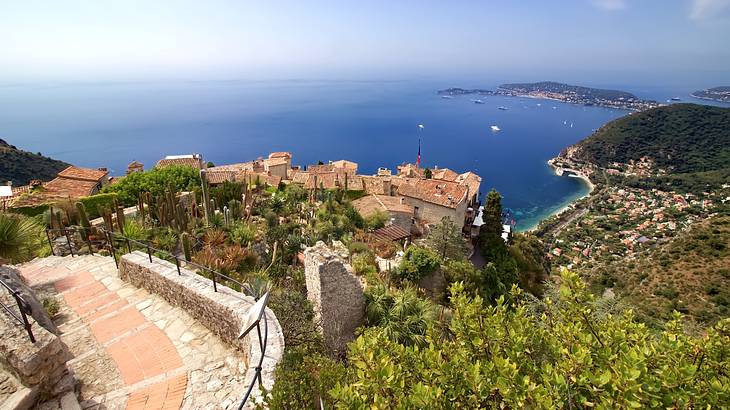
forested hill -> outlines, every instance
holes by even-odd
[[[0,183],[4,184],[8,181],[12,181],[15,186],[27,185],[33,179],[39,179],[45,181],[52,179],[56,176],[58,172],[70,165],[64,162],[43,156],[38,153],[33,153],[21,150],[1,139],[0,140]]]
[[[673,104],[629,115],[610,122],[590,136],[576,145],[578,149],[575,155],[582,160],[604,167],[614,162],[625,163],[645,157],[651,158],[658,168],[664,169],[671,174],[684,174],[717,171],[730,168],[730,108],[725,108],[692,104]]]

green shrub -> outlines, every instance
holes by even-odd
[[[417,246],[411,246],[406,251],[404,257],[401,262],[398,273],[400,279],[408,280],[415,283],[424,277],[438,269],[440,265],[440,261],[438,255],[429,249]]]

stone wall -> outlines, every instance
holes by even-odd
[[[406,204],[419,208],[416,212],[416,217],[424,221],[429,224],[438,224],[444,216],[448,217],[460,227],[463,225],[466,217],[466,212],[467,204],[465,201],[460,203],[456,208],[450,208],[427,202],[414,198],[406,197]]]
[[[305,261],[305,273],[308,299],[313,303],[315,318],[327,345],[333,351],[343,355],[347,343],[354,339],[355,328],[363,324],[365,310],[364,285],[362,281],[354,272],[351,266],[345,262],[348,255],[347,249],[339,242],[335,242],[332,247],[328,247],[323,242],[319,242],[314,246],[306,249],[304,253]]]
[[[120,277],[138,287],[143,288],[162,297],[170,304],[184,309],[193,317],[216,334],[224,341],[240,349],[247,355],[249,366],[246,379],[253,380],[255,372],[252,364],[257,364],[261,356],[256,331],[251,332],[245,339],[238,339],[238,335],[244,323],[249,310],[255,302],[252,298],[218,283],[218,292],[214,292],[212,281],[184,268],[179,275],[175,265],[153,256],[151,263],[147,254],[137,251],[121,257],[119,265]],[[284,348],[284,339],[280,325],[273,312],[267,307],[266,312],[268,331],[268,337],[266,351],[262,367],[263,386],[267,389],[272,389],[274,382],[274,371],[283,354]],[[255,387],[252,394],[255,400],[260,398],[259,388]]]
[[[22,297],[31,304],[32,316],[28,316],[36,342],[31,342],[25,328],[5,312],[0,313],[0,367],[14,376],[21,385],[33,391],[31,401],[39,396],[54,397],[74,390],[77,381],[65,363],[72,357],[67,347],[53,331],[57,331],[47,314],[30,289],[21,283],[14,271],[8,267],[0,267],[3,280],[12,287],[18,286]],[[6,289],[0,287],[0,301],[19,315],[17,304],[15,300]]]

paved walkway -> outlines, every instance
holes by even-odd
[[[54,319],[62,334],[62,338],[75,357],[69,365],[81,382],[80,402],[83,409],[224,409],[236,407],[247,385],[244,377],[247,366],[243,354],[223,342],[182,310],[171,306],[161,298],[121,281],[112,258],[86,255],[79,257],[53,257],[38,260],[20,267],[21,274],[40,296],[55,296],[61,306],[60,312]],[[41,405],[41,409],[58,409],[60,404],[51,402]]]

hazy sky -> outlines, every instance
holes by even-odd
[[[471,1],[447,0],[331,0],[175,0],[62,0],[0,0],[0,81],[49,79],[232,78],[378,78],[477,76],[515,77],[550,76],[557,79],[572,76],[604,82],[628,81],[632,78],[660,81],[680,81],[694,77],[730,84],[730,0],[493,0]]]

